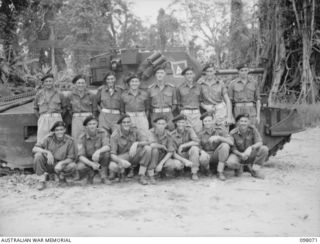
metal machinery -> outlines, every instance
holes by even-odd
[[[89,86],[94,92],[98,86],[102,85],[103,78],[108,71],[113,70],[117,75],[117,85],[125,89],[126,85],[123,80],[129,72],[137,73],[141,77],[142,83],[142,88],[145,89],[153,82],[153,69],[159,65],[165,65],[168,79],[178,87],[183,81],[183,77],[179,74],[187,66],[192,66],[198,74],[199,78],[201,75],[201,66],[189,55],[183,51],[158,52],[142,51],[137,49],[129,50],[113,51],[96,56],[90,59],[91,75],[89,82]],[[36,91],[18,95],[0,98],[0,157],[1,167],[0,173],[5,174],[14,170],[18,171],[32,168],[33,163],[31,150],[36,141],[37,123],[37,119],[33,112],[33,100]],[[262,94],[261,124],[260,122],[259,130],[263,138],[264,143],[269,147],[269,155],[275,155],[278,150],[283,148],[283,144],[290,141],[291,134],[296,133],[303,130],[303,124],[296,110],[277,108],[269,108],[267,102],[267,94]],[[218,70],[217,75],[222,76],[238,74],[237,70]],[[264,69],[258,68],[250,71],[251,74],[263,74]],[[262,85],[261,90],[264,90]]]

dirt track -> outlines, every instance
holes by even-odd
[[[195,183],[186,178],[174,179],[160,182],[155,186],[142,186],[135,182],[122,184],[116,184],[110,187],[98,185],[88,187],[76,186],[68,188],[56,188],[52,187],[42,192],[38,192],[29,186],[34,184],[32,177],[23,178],[19,177],[0,177],[0,236],[161,236],[165,235],[174,236],[320,236],[320,128],[316,128],[294,135],[290,144],[286,144],[284,149],[269,161],[263,171],[268,177],[264,180],[256,180],[245,174],[240,178],[231,178],[227,181],[222,183],[215,178],[202,178],[199,182]]]

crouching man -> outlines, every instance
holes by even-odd
[[[124,175],[124,169],[130,167],[128,177],[133,177],[134,168],[139,167],[139,182],[143,185],[148,184],[146,177],[146,171],[150,168],[151,152],[151,148],[148,141],[147,137],[139,130],[131,124],[131,119],[129,115],[125,114],[120,117],[117,123],[121,126],[113,132],[111,136],[111,157],[112,161],[109,167],[112,177],[119,172],[122,178]]]
[[[225,178],[224,171],[225,165],[229,155],[230,148],[233,144],[233,139],[228,133],[223,119],[217,119],[214,124],[213,112],[206,112],[200,117],[203,122],[203,130],[199,133],[201,151],[200,152],[200,165],[204,170],[205,172],[209,172],[211,164],[218,173],[218,178],[223,181],[227,179]]]
[[[98,120],[93,116],[87,116],[83,122],[83,126],[85,127],[85,133],[79,136],[78,151],[78,158],[77,169],[79,176],[83,175],[87,175],[87,183],[92,185],[94,177],[97,173],[100,174],[101,183],[106,184],[110,184],[110,182],[107,178],[107,172],[110,160],[110,142],[108,133],[104,129],[98,128]]]
[[[166,129],[167,125],[167,116],[159,116],[153,120],[154,127],[149,131],[150,135],[149,139],[152,150],[150,169],[148,173],[150,177],[150,183],[155,184],[156,182],[154,178],[154,170],[158,173],[163,171],[172,173],[176,170],[182,170],[185,166],[178,160],[172,159],[172,156],[175,150],[172,137],[171,138],[170,132]]]
[[[56,121],[53,125],[50,131],[53,132],[46,137],[35,145],[32,151],[35,153],[34,160],[34,169],[36,174],[40,176],[40,181],[37,190],[43,190],[46,186],[46,181],[50,174],[57,174],[62,185],[66,185],[66,177],[70,175],[71,176],[75,172],[76,166],[74,162],[76,157],[75,152],[75,147],[73,139],[69,136],[65,134],[66,132],[66,124],[62,121]]]
[[[241,114],[236,117],[236,121],[237,127],[230,132],[230,134],[234,140],[234,146],[230,155],[227,161],[228,166],[236,170],[236,175],[240,175],[242,171],[242,166],[246,165],[249,171],[253,177],[264,179],[264,175],[259,171],[261,166],[265,162],[268,155],[268,148],[262,144],[262,140],[260,135],[257,129],[252,125],[250,125],[250,114]]]
[[[193,129],[187,125],[187,116],[181,114],[177,116],[172,120],[176,125],[176,129],[171,132],[171,137],[172,136],[176,151],[173,154],[173,158],[178,160],[182,162],[185,167],[191,167],[192,180],[199,180],[197,173],[199,169],[199,143],[200,141],[197,136]]]

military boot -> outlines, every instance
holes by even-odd
[[[104,166],[103,165],[99,171],[100,176],[101,180],[101,183],[104,184],[110,185],[111,183],[109,179],[107,177],[107,167]]]
[[[139,183],[143,185],[147,185],[148,183],[146,179],[146,176],[144,175],[140,175],[139,179]]]
[[[130,167],[129,172],[127,176],[129,178],[133,178],[134,176],[134,168],[132,167]]]
[[[224,174],[224,164],[223,162],[219,162],[217,167],[218,175],[218,179],[222,181],[225,181],[226,179],[225,175]]]
[[[94,176],[95,176],[95,172],[92,170],[91,169],[88,173],[87,178],[87,184],[93,184]]]
[[[198,174],[196,173],[192,173],[191,179],[194,181],[198,181],[199,179]]]
[[[243,167],[244,166],[240,165],[239,169],[235,169],[234,174],[236,177],[240,177],[242,175],[243,171]]]

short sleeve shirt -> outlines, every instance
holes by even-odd
[[[172,108],[173,105],[177,105],[176,89],[172,83],[166,82],[162,91],[157,83],[153,83],[149,88],[149,96],[151,108]]]
[[[105,130],[98,128],[95,136],[90,136],[87,132],[81,135],[80,138],[78,145],[78,156],[83,156],[91,159],[93,154],[99,149],[103,147],[104,146],[110,146],[110,138],[108,134]]]
[[[188,127],[183,132],[179,132],[177,129],[171,132],[171,135],[173,139],[174,144],[176,149],[182,144],[192,141],[196,142],[200,142],[200,141],[195,132],[193,129]]]
[[[70,159],[75,160],[76,156],[75,151],[75,147],[73,139],[69,136],[68,135],[64,135],[64,137],[62,141],[57,140],[54,134],[51,134],[46,137],[40,142],[39,142],[34,146],[47,150],[51,152],[55,160],[55,162],[58,162],[66,159]]]
[[[211,152],[215,151],[218,146],[219,146],[221,142],[214,143],[216,142],[211,143],[209,142],[209,138],[212,136],[221,136],[227,138],[233,138],[228,134],[227,129],[227,128],[223,126],[218,126],[220,127],[214,127],[210,129],[212,130],[202,130],[199,134],[200,142],[200,146],[204,151]]]
[[[129,152],[129,151],[131,147],[134,142],[143,141],[147,141],[148,139],[145,135],[145,134],[135,127],[132,127],[127,134],[124,133],[121,128],[118,128],[112,133],[111,138],[111,154],[117,154],[115,155],[123,154]]]
[[[203,103],[207,105],[211,105],[211,104],[215,105],[219,103],[223,102],[224,96],[226,93],[227,95],[227,90],[225,85],[223,81],[218,80],[210,81],[206,79],[200,79],[198,83],[200,84],[201,88],[201,93],[200,98]]]
[[[201,88],[199,84],[192,84],[192,86],[189,86],[185,81],[182,85],[177,88],[177,95],[178,103],[181,109],[199,109],[200,105],[200,98]]]
[[[62,93],[57,90],[53,90],[53,92],[48,95],[47,96],[46,89],[41,89],[43,90],[38,91],[35,97],[34,104],[34,109],[38,111],[39,111],[40,114],[49,113],[61,113],[66,106],[66,99]]]
[[[254,143],[262,142],[262,139],[258,131],[255,126],[250,125],[245,133],[242,134],[238,128],[233,129],[230,133],[234,140],[234,149],[239,150],[237,151],[243,152],[250,146],[256,144]]]
[[[103,110],[103,108],[107,109],[120,110],[121,108],[121,95],[122,91],[119,87],[115,87],[112,94],[110,92],[108,87],[107,86],[103,86],[98,90],[97,95],[97,103]]]
[[[95,113],[97,110],[97,103],[95,95],[88,90],[85,91],[83,95],[79,94],[75,88],[67,98],[68,108],[69,112],[70,111],[73,113],[79,113],[88,112]]]
[[[175,149],[172,137],[170,134],[171,133],[167,130],[164,131],[166,132],[162,135],[157,134],[154,128],[153,128],[149,130],[149,140],[150,144],[153,143],[157,143],[166,146],[166,147],[168,150],[168,152],[174,152],[175,150]]]
[[[240,78],[236,78],[238,79],[233,80],[229,86],[228,90],[230,99],[236,103],[247,102],[255,102],[260,99],[260,91],[259,87],[258,82],[252,79],[248,79],[247,83],[242,82]]]
[[[148,93],[145,91],[139,89],[137,95],[133,95],[131,91],[129,90],[126,91],[122,93],[121,97],[124,108],[123,110],[126,112],[142,112],[147,110],[148,102]]]

